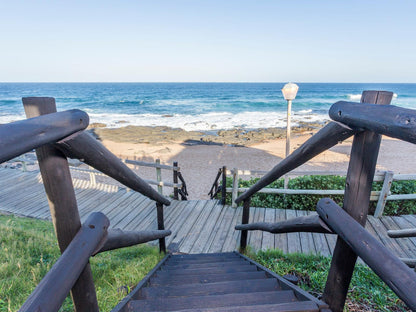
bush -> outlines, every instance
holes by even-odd
[[[343,202],[343,195],[310,195],[308,194],[296,195],[270,194],[258,193],[251,197],[251,206],[256,207],[261,207],[285,209],[306,210],[314,211],[317,203],[321,198],[328,197],[332,199],[341,206]],[[345,177],[324,175],[313,175],[297,177],[289,180],[288,188],[293,189],[309,189],[332,190],[343,190],[345,186]],[[386,215],[416,214],[416,200],[401,200],[399,201],[387,201],[384,212],[385,216]],[[408,181],[393,181],[391,188],[391,194],[409,194],[416,193],[416,180]],[[249,180],[239,179],[239,188],[247,188],[255,184],[260,178],[253,178]],[[284,180],[280,179],[270,184],[267,188],[283,188]],[[383,182],[373,182],[373,191],[380,191],[382,187]],[[371,200],[370,205],[370,213],[374,212],[377,202]],[[231,205],[231,194],[227,192],[226,203]],[[227,187],[232,187],[232,178],[227,176]]]

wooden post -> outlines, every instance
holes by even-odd
[[[226,199],[226,174],[227,169],[226,166],[223,166],[222,169],[222,181],[221,198],[221,204],[224,205],[225,205]]]
[[[173,197],[176,201],[177,200],[179,199],[178,194],[178,185],[177,187],[178,181],[178,162],[173,162],[173,183],[177,185],[174,186],[174,193]]]
[[[343,208],[346,212],[363,226],[366,222],[372,185],[381,139],[381,135],[370,131],[364,131],[354,135],[354,136],[346,182]],[[339,236],[334,251],[330,269],[323,296],[323,300],[329,304],[330,308],[333,312],[342,312],[357,257],[355,253]],[[370,91],[364,91],[362,97],[361,102],[365,103],[384,104],[390,104],[392,97],[392,93],[386,97],[386,92]]]
[[[249,220],[250,210],[250,204],[251,198],[249,198],[244,200],[243,205],[242,224],[248,224]],[[246,230],[242,230],[241,232],[240,247],[240,251],[243,252],[245,251],[247,245],[247,241],[248,231]]]
[[[235,200],[238,196],[239,178],[238,170],[239,169],[235,168],[233,170],[233,178],[232,195],[232,207],[235,208],[237,207],[237,204],[235,202]]]
[[[157,218],[158,230],[163,230],[165,229],[164,224],[163,203],[156,203],[157,211]],[[165,239],[164,237],[159,239],[159,248],[160,252],[166,253],[166,246]]]
[[[394,174],[392,171],[386,171],[385,174],[383,185],[382,189],[380,193],[376,208],[374,215],[374,217],[381,217],[383,214],[386,202],[386,199],[389,194]]]
[[[160,184],[162,180],[161,175],[161,169],[160,167],[156,167],[156,174],[157,182],[159,183],[158,186],[158,190],[159,194],[163,195],[163,188],[161,184],[160,186]],[[159,165],[160,165],[160,159],[156,159],[156,164]]]
[[[47,195],[52,219],[57,237],[60,250],[63,253],[81,227],[81,223],[69,168],[67,160],[63,153],[51,145],[47,145],[36,149],[37,156],[45,190]],[[86,311],[99,311],[92,275],[89,263],[88,263],[70,292],[77,312]],[[41,98],[31,97],[22,99],[26,115],[29,118],[56,112],[55,98]]]

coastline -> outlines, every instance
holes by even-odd
[[[278,139],[284,139],[286,136],[286,128],[280,128],[274,127],[266,128],[250,129],[238,128],[227,130],[197,131],[187,131],[180,128],[174,128],[166,126],[134,126],[130,125],[117,128],[110,128],[103,124],[92,123],[88,129],[99,141],[110,141],[118,143],[147,144],[151,145],[167,143],[176,143],[190,145],[217,145],[240,146],[250,146]],[[302,122],[300,125],[292,127],[291,133],[295,135],[302,134],[308,132],[313,133],[320,129],[325,123],[314,123]]]

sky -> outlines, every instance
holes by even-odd
[[[152,1],[94,1],[0,0],[0,82],[279,82],[283,81],[306,82],[391,82],[416,83],[416,1],[385,0],[335,1],[308,0],[274,1],[262,0]]]

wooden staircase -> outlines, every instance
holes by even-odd
[[[232,253],[182,255],[167,255],[142,281],[113,311],[131,312],[136,311],[187,311],[191,312],[198,311],[297,311],[323,311],[329,307],[324,303],[279,276],[242,255],[236,252]]]

